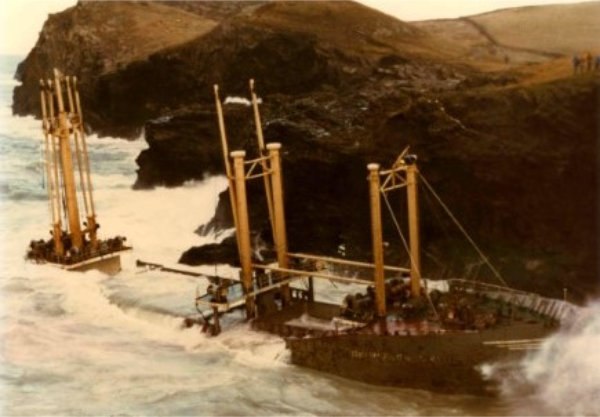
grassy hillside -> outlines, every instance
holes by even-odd
[[[378,55],[399,52],[419,52],[436,49],[427,43],[431,41],[428,34],[411,25],[355,2],[343,1],[328,2],[274,2],[260,8],[252,16],[248,16],[249,22],[253,25],[279,30],[310,33],[320,38],[322,42],[330,46],[359,55]]]
[[[474,21],[483,26],[488,33],[501,44],[505,45],[551,52],[555,52],[569,55],[575,52],[591,50],[600,51],[600,1],[582,3],[528,7],[501,10],[470,17]]]
[[[95,60],[94,71],[111,72],[134,61],[145,59],[154,52],[189,41],[212,30],[219,23],[178,8],[151,2],[111,2],[92,2],[80,3],[64,12],[50,16],[33,51],[43,51],[47,62],[60,66],[65,70],[76,70]]]

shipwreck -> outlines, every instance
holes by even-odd
[[[88,152],[80,99],[76,77],[63,75],[59,70],[55,69],[53,79],[40,80],[40,98],[42,119],[45,175],[51,222],[50,239],[31,240],[26,256],[27,259],[37,263],[46,263],[67,270],[83,271],[94,269],[110,274],[114,274],[121,270],[120,254],[132,248],[125,244],[126,238],[121,236],[105,239],[98,238],[99,225],[95,210]],[[81,218],[80,202],[82,200],[86,218]],[[79,178],[79,187],[76,181],[76,173]]]
[[[483,364],[517,357],[525,352],[538,349],[542,341],[578,310],[572,303],[510,288],[418,169],[417,156],[405,149],[390,168],[384,169],[374,162],[367,166],[368,194],[371,210],[372,262],[368,262],[288,251],[281,162],[281,145],[277,143],[264,144],[260,114],[253,81],[249,80],[258,148],[258,156],[249,158],[243,150],[229,151],[222,105],[217,85],[214,90],[225,172],[229,181],[229,194],[241,268],[239,279],[209,276],[180,265],[172,267],[138,260],[139,266],[209,279],[210,283],[205,294],[195,296],[195,303],[199,318],[185,318],[186,325],[198,323],[213,336],[221,332],[220,315],[242,308],[253,329],[277,334],[285,338],[293,364],[368,383],[454,393],[465,392],[485,395],[494,392],[494,382],[486,379],[480,370]],[[419,241],[419,183],[431,193],[465,236],[498,280],[498,284],[463,279],[431,280],[422,278]],[[263,180],[276,258],[275,262],[259,260],[252,245],[246,186],[247,182],[256,179]],[[409,266],[385,266],[382,232],[382,200],[389,211],[408,256]],[[338,304],[319,300],[315,287],[315,279],[362,287],[364,291],[348,295]],[[406,192],[408,236],[404,235],[387,194],[398,190]]]

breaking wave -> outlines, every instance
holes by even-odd
[[[598,397],[600,390],[600,320],[600,301],[594,301],[584,308],[569,322],[564,324],[558,332],[545,340],[539,350],[529,354],[517,363],[499,364],[491,365],[487,370],[491,378],[499,380],[503,397],[511,403],[511,414],[522,415],[600,415],[600,401]]]

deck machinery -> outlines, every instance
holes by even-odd
[[[59,70],[54,69],[53,78],[40,81],[40,95],[42,119],[45,175],[51,218],[50,239],[31,240],[26,258],[38,263],[48,263],[67,270],[85,271],[91,269],[97,269],[109,274],[115,274],[121,269],[120,256],[121,252],[132,249],[125,244],[126,238],[122,236],[106,239],[99,239],[97,232],[100,226],[97,220],[93,196],[89,159],[79,92],[76,77],[63,75]],[[83,222],[80,215],[80,201],[84,202],[85,218]],[[76,181],[76,173],[79,179],[79,188]]]

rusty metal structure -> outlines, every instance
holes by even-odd
[[[241,269],[239,278],[209,277],[191,267],[171,267],[140,262],[142,266],[209,279],[210,283],[206,294],[195,296],[196,308],[203,318],[198,321],[215,336],[221,331],[219,316],[241,308],[253,329],[278,334],[285,338],[294,364],[374,384],[422,388],[440,392],[488,394],[488,387],[476,367],[484,362],[538,348],[542,340],[556,329],[557,324],[577,311],[572,304],[509,288],[500,275],[447,208],[418,169],[416,156],[404,150],[389,169],[373,163],[367,165],[368,194],[371,211],[372,262],[303,253],[288,252],[281,161],[281,143],[264,143],[255,84],[250,79],[250,93],[258,144],[256,157],[243,150],[229,151],[225,129],[225,120],[217,86],[214,87],[217,115]],[[423,279],[420,258],[418,192],[419,182],[433,194],[503,285],[495,285],[458,279],[439,282]],[[276,257],[271,263],[254,257],[248,208],[247,181],[263,179]],[[408,256],[408,267],[385,265],[382,232],[382,200],[389,211]],[[341,303],[319,301],[315,280],[361,286],[367,293],[347,294]],[[404,236],[387,195],[398,190],[406,192],[408,240]],[[339,273],[343,268],[352,268],[352,274]],[[186,318],[190,325],[197,320]],[[209,307],[211,314],[202,313]]]
[[[258,146],[258,157],[246,159],[246,152],[241,150],[230,152],[228,146],[222,105],[220,99],[218,86],[214,85],[216,108],[226,174],[229,180],[229,193],[235,228],[241,268],[241,280],[245,299],[247,319],[257,318],[256,298],[265,292],[260,277],[269,274],[268,285],[274,285],[280,288],[272,288],[269,292],[276,292],[284,307],[291,304],[292,298],[290,283],[306,277],[310,282],[310,287],[314,288],[312,280],[316,278],[370,285],[375,284],[378,315],[383,318],[386,314],[384,269],[405,272],[411,271],[414,297],[420,297],[420,275],[418,271],[418,229],[416,217],[416,203],[415,168],[412,164],[406,164],[404,159],[400,159],[397,167],[380,173],[376,165],[369,165],[370,175],[373,230],[373,243],[375,258],[373,264],[309,254],[288,254],[285,221],[284,196],[280,156],[281,144],[271,143],[265,146],[254,80],[250,80],[249,84]],[[386,267],[383,262],[380,211],[380,193],[403,186],[407,188],[409,205],[412,254],[413,264],[411,268],[400,268]],[[246,186],[246,181],[262,178],[265,186],[265,191],[277,260],[277,265],[263,265],[252,261],[252,255]],[[297,263],[310,264],[312,269],[317,263],[331,263],[372,269],[374,273],[373,277],[349,277],[297,268],[289,268],[291,258]],[[380,176],[387,176],[382,188],[379,181]],[[403,185],[397,181],[403,173],[405,177]],[[392,188],[386,189],[388,182]]]
[[[120,270],[120,252],[130,249],[125,243],[126,238],[119,236],[101,241],[97,234],[99,226],[95,209],[89,159],[80,98],[76,76],[64,76],[59,70],[54,69],[53,77],[46,80],[40,80],[40,97],[44,147],[44,159],[51,224],[51,238],[47,241],[43,239],[31,241],[26,258],[39,263],[49,263],[68,270],[79,270],[98,269],[113,275]],[[85,214],[83,222],[79,202],[82,201]],[[77,185],[76,174],[79,180]]]

